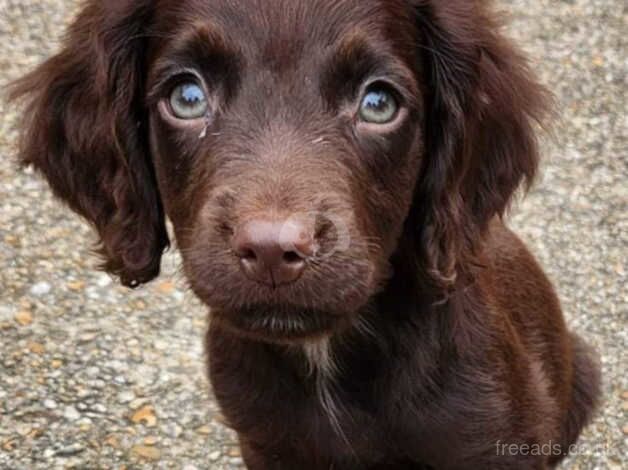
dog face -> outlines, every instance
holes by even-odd
[[[172,221],[188,279],[196,294],[211,307],[216,320],[242,335],[269,341],[298,341],[326,334],[351,324],[357,314],[385,285],[400,258],[433,291],[446,289],[467,276],[476,245],[490,220],[503,212],[515,188],[535,173],[537,156],[531,121],[540,115],[543,96],[518,55],[502,40],[480,1],[377,0],[169,1],[89,2],[72,27],[65,49],[17,84],[13,94],[30,98],[23,128],[22,160],[37,167],[47,178],[56,194],[95,225],[101,237],[104,268],[134,287],[158,275],[160,255],[168,243],[164,221],[166,215]]]
[[[422,105],[415,52],[406,46],[413,43],[410,8],[401,9],[393,2],[357,1],[259,2],[254,8],[245,2],[211,1],[181,9],[177,17],[167,16],[158,20],[170,39],[155,45],[149,70],[150,141],[160,190],[167,213],[174,225],[187,276],[196,294],[214,309],[215,316],[248,333],[281,339],[313,335],[329,330],[364,305],[388,275],[388,262],[399,238],[410,207],[422,153]]]

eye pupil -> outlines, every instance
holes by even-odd
[[[367,92],[362,100],[360,108],[360,118],[366,122],[380,124],[384,124],[393,120],[397,113],[398,105],[396,100],[392,93],[387,90],[383,87],[379,88],[374,88]]]
[[[197,84],[193,82],[186,82],[177,86],[173,91],[170,100],[172,111],[177,118],[184,119],[197,119],[204,116],[208,110],[208,102],[204,90]]]

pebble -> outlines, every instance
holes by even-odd
[[[139,408],[144,405],[147,401],[147,399],[145,398],[137,398],[135,399],[134,399],[130,402],[129,407],[133,410],[135,410]]]
[[[93,341],[98,337],[98,333],[94,332],[90,332],[82,335],[79,338],[79,342],[82,343],[89,343]]]
[[[101,288],[107,287],[108,286],[112,284],[112,280],[110,276],[108,274],[104,273],[99,273],[96,280],[96,285]]]
[[[56,409],[58,406],[57,402],[51,399],[45,399],[43,402],[44,407],[51,410]]]
[[[241,455],[241,453],[239,447],[231,447],[229,450],[228,455],[232,457],[240,457]]]
[[[51,292],[52,288],[52,287],[49,283],[44,281],[45,282],[39,282],[33,285],[30,290],[30,293],[36,296],[42,296],[47,294]]]
[[[154,409],[152,405],[147,405],[136,411],[131,417],[131,421],[136,424],[143,424],[148,427],[154,427],[157,423],[157,418]]]
[[[18,424],[16,431],[19,435],[23,437],[31,433],[32,429],[29,425],[23,424],[19,425]]]
[[[159,442],[159,438],[155,436],[149,436],[145,438],[144,439],[143,443],[148,446],[153,446],[157,444]]]
[[[20,325],[25,326],[32,324],[33,320],[33,316],[31,312],[29,311],[24,310],[19,312],[15,315],[15,319]]]
[[[243,461],[241,457],[235,457],[237,458],[232,458],[228,459],[229,462],[231,466],[236,467],[240,467],[243,465]]]
[[[135,394],[130,390],[127,390],[120,392],[117,397],[117,401],[122,404],[124,404],[132,402],[135,398]]]
[[[44,354],[45,350],[45,346],[40,343],[32,342],[28,345],[29,350],[34,354],[38,354],[39,355]]]
[[[205,425],[200,427],[197,430],[198,433],[202,435],[206,435],[206,436],[211,434],[211,429],[209,426]]]
[[[101,414],[106,414],[107,412],[107,408],[105,405],[98,403],[91,407],[91,411]]]
[[[78,291],[79,291],[83,290],[85,286],[85,283],[82,281],[73,281],[75,282],[70,282],[65,285],[71,290]]]
[[[85,447],[80,444],[76,443],[78,444],[73,444],[62,448],[58,450],[55,454],[57,456],[64,457],[68,457],[76,455],[84,451]]]
[[[147,460],[151,461],[155,461],[161,459],[161,451],[157,448],[151,446],[137,445],[131,449],[131,453],[137,457]]]
[[[83,417],[78,420],[77,424],[81,430],[87,430],[92,428],[93,424],[92,420],[88,417]]]
[[[128,382],[127,381],[124,376],[115,376],[113,380],[115,384],[120,385],[124,385]]]
[[[182,434],[184,430],[183,429],[179,424],[175,423],[170,423],[166,425],[165,431],[167,436],[174,439],[178,439]]]
[[[81,418],[81,414],[79,412],[75,407],[70,405],[65,408],[64,413],[64,418],[70,421],[75,421]]]
[[[101,370],[97,367],[94,366],[87,368],[85,372],[90,377],[95,378],[101,375]]]

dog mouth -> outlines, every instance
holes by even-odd
[[[338,330],[347,321],[342,315],[326,313],[320,310],[292,305],[258,304],[239,308],[234,311],[212,310],[212,319],[241,336],[268,342],[283,343],[291,343],[303,341],[329,335]]]

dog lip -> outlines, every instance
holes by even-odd
[[[230,311],[220,310],[212,311],[212,315],[235,332],[248,336],[252,336],[271,341],[301,340],[325,334],[335,330],[342,321],[342,316],[325,312],[319,310],[291,305],[257,304],[259,305],[237,308]]]

